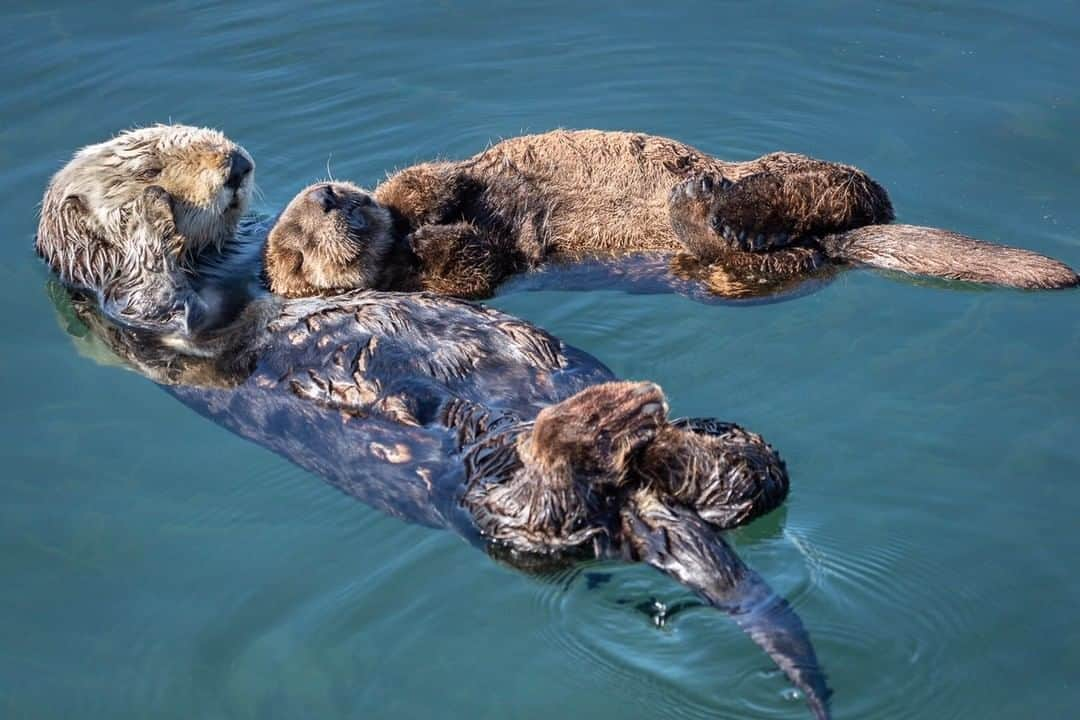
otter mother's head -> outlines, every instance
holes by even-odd
[[[51,180],[43,200],[35,248],[65,283],[100,290],[111,268],[105,267],[109,249],[123,250],[133,204],[150,186],[158,186],[168,194],[177,231],[174,252],[181,263],[186,263],[207,246],[220,246],[232,238],[239,220],[247,208],[254,184],[254,162],[248,152],[217,130],[179,125],[158,125],[124,132],[109,141],[84,147]]]
[[[35,248],[65,285],[94,292],[106,313],[115,320],[158,330],[190,332],[208,319],[206,302],[193,290],[188,276],[196,258],[207,246],[221,246],[232,239],[253,191],[254,163],[247,151],[216,130],[177,125],[159,125],[125,132],[110,140],[83,148],[52,178],[44,194]]]
[[[295,196],[278,219],[269,236],[265,252],[265,269],[269,286],[273,292],[288,297],[301,297],[357,289],[380,289],[389,285],[387,274],[397,265],[388,261],[395,245],[391,212],[360,188],[348,182],[320,182],[307,187]]]

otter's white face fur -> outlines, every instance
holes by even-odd
[[[159,125],[125,132],[108,141],[83,148],[52,178],[43,201],[36,245],[38,251],[66,283],[100,290],[101,273],[91,266],[108,247],[122,248],[132,205],[148,186],[159,186],[170,195],[178,236],[175,251],[179,260],[186,263],[203,248],[213,245],[220,246],[234,235],[238,220],[247,209],[254,182],[254,163],[248,152],[216,130],[178,125]]]
[[[298,193],[279,217],[268,238],[265,254],[265,267],[271,290],[286,297],[301,297],[348,290],[379,288],[387,257],[393,245],[391,211],[374,201],[370,194],[355,185],[345,182],[321,182],[309,186]]]

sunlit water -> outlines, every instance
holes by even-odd
[[[668,12],[660,4],[498,3],[260,3],[246,8],[187,2],[159,6],[73,3],[57,10],[7,2],[0,11],[4,102],[0,106],[0,295],[3,299],[0,437],[0,716],[14,718],[809,717],[767,658],[722,615],[699,607],[675,614],[662,629],[635,606],[654,597],[673,606],[691,596],[648,569],[602,566],[540,580],[501,567],[454,536],[390,520],[188,411],[144,379],[78,355],[56,321],[43,289],[46,276],[30,251],[37,203],[48,176],[78,147],[132,125],[171,120],[219,127],[253,151],[265,213],[281,207],[298,187],[328,173],[372,185],[393,168],[436,156],[464,157],[495,138],[561,126],[640,130],[673,136],[732,160],[783,148],[862,165],[889,189],[902,221],[943,226],[1045,252],[1080,267],[1079,11],[1065,3],[683,3]],[[622,376],[660,381],[678,414],[716,415],[762,432],[785,454],[795,487],[785,509],[733,535],[741,556],[796,606],[830,675],[837,718],[1015,718],[1076,716],[1079,700],[1080,442],[1078,438],[1080,294],[955,290],[851,271],[814,294],[764,306],[702,305],[681,297],[510,289],[494,302],[600,357]],[[613,572],[599,585],[585,576]]]

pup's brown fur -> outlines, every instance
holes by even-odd
[[[674,140],[640,134],[589,130],[554,132],[508,139],[465,161],[418,164],[394,174],[370,195],[348,183],[324,183],[306,189],[290,204],[270,238],[265,259],[273,290],[296,297],[354,288],[427,289],[470,298],[487,297],[506,275],[535,266],[553,255],[595,252],[682,251],[722,272],[717,292],[736,294],[786,278],[801,277],[832,261],[877,265],[907,272],[1025,287],[1058,287],[1076,284],[1080,279],[1063,264],[1026,251],[1001,252],[1002,248],[930,228],[884,225],[894,218],[886,190],[857,168],[789,153],[776,153],[736,164],[713,158]],[[298,229],[320,223],[339,228],[341,209],[317,200],[329,193],[340,197],[342,209],[359,198],[388,210],[392,221],[389,238],[366,229],[364,247],[384,249],[382,262],[354,249],[345,268],[320,248],[328,234],[320,231],[306,235]],[[316,264],[316,272],[298,274],[293,256],[297,253]],[[847,231],[872,225],[855,244],[840,241]],[[332,282],[313,282],[303,275],[315,276]]]

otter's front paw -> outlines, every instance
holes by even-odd
[[[729,243],[745,251],[758,251],[782,247],[788,244],[797,228],[790,211],[792,203],[785,192],[785,184],[781,178],[771,173],[763,172],[742,179],[730,185],[716,195],[711,211],[710,225]]]
[[[444,233],[439,230],[437,226],[424,225],[408,235],[407,241],[415,254],[421,258],[439,253],[448,243]]]
[[[161,236],[176,234],[176,228],[174,218],[173,199],[169,193],[159,186],[150,185],[132,202],[130,220],[131,230],[141,229],[150,230]]]
[[[707,174],[691,176],[673,188],[669,196],[669,213],[674,231],[688,252],[699,259],[707,261],[726,251],[739,247],[717,231],[713,223],[714,214],[713,209],[717,196],[731,186],[731,180]]]
[[[715,176],[708,174],[699,174],[686,179],[674,187],[669,196],[669,210],[673,224],[696,228],[709,226],[713,204],[717,196],[732,185],[731,181],[721,176]]]

